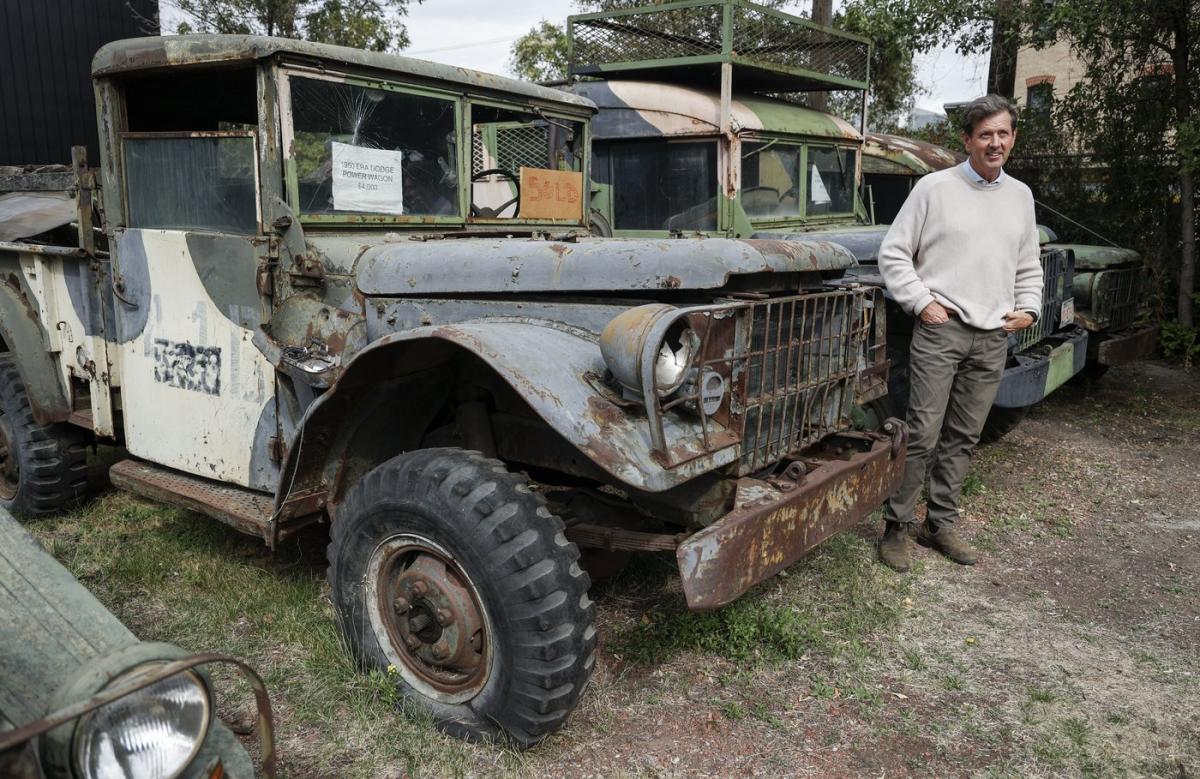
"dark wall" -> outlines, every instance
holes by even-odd
[[[158,34],[158,0],[0,0],[0,165],[70,163],[71,145],[87,145],[90,164],[99,164],[98,144],[90,69],[92,56],[103,44],[118,39]]]

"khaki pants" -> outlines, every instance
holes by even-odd
[[[911,344],[910,361],[910,393],[907,420],[910,429],[905,472],[901,486],[885,505],[884,520],[903,523],[913,523],[916,502],[927,475],[929,479],[927,520],[935,527],[950,526],[957,518],[961,486],[969,465],[971,451],[978,441],[989,410],[996,395],[1006,362],[1007,334],[1002,330],[978,330],[953,317],[945,323],[930,326],[917,319]]]

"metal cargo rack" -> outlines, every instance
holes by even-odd
[[[736,68],[739,89],[757,93],[780,94],[837,89],[867,90],[871,45],[868,39],[742,0],[685,0],[678,2],[572,16],[568,18],[569,72],[571,76],[647,78],[685,83],[712,84],[724,66]]]

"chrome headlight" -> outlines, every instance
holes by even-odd
[[[211,718],[211,701],[206,685],[196,673],[186,671],[168,677],[101,707],[82,718],[75,732],[73,748],[77,772],[88,779],[160,777],[166,779],[179,775],[196,755],[205,739]],[[128,682],[139,674],[155,669],[150,665],[118,680]]]
[[[661,395],[671,394],[677,390],[687,377],[700,347],[700,340],[697,334],[682,321],[677,321],[668,331],[661,344],[654,365],[655,385]]]
[[[649,387],[645,385],[651,381],[660,396],[668,395],[679,389],[692,370],[702,342],[675,307],[663,304],[648,304],[630,309],[613,318],[606,326],[601,336],[600,346],[606,365],[620,384],[629,389],[640,393]],[[646,360],[653,348],[653,363]]]

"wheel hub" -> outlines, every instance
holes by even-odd
[[[452,695],[477,692],[487,677],[487,641],[485,621],[477,593],[465,573],[444,550],[420,539],[393,540],[380,547],[376,554],[382,555],[376,591],[378,613],[391,645],[407,673],[437,691]]]

